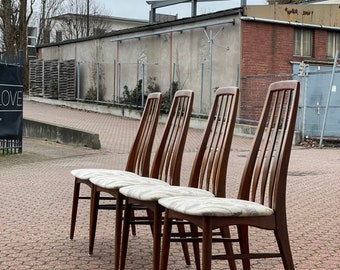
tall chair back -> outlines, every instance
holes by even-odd
[[[263,109],[260,121],[250,153],[247,159],[240,186],[238,198],[240,199],[249,200],[263,204],[271,208],[276,212],[285,209],[286,182],[292,142],[293,141],[295,124],[297,112],[299,96],[299,84],[295,81],[282,81],[280,82],[272,83],[269,87],[267,95],[265,107]]]
[[[162,138],[157,151],[155,155],[151,170],[150,176],[153,178],[161,179],[173,185],[179,185],[182,159],[185,143],[189,126],[193,103],[194,92],[191,90],[180,90],[175,93],[164,129]]]
[[[226,189],[226,181],[227,167],[233,134],[238,103],[239,90],[235,87],[225,87],[217,89],[214,101],[212,105],[207,123],[200,147],[197,152],[191,173],[189,186],[209,190],[216,196],[225,197]]]
[[[143,112],[139,125],[139,127],[129,154],[125,170],[127,171],[134,172],[142,176],[149,176],[150,168],[150,159],[158,121],[161,105],[161,93],[149,93]]]

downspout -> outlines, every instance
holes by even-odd
[[[170,89],[172,89],[172,84],[173,82],[172,77],[173,79],[173,74],[172,74],[174,71],[172,65],[173,67],[173,58],[172,60],[173,54],[173,35],[171,31],[170,33],[170,46],[169,51],[170,49],[169,55],[170,59],[169,60],[170,76],[169,81],[170,79]]]

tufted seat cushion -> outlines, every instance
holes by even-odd
[[[122,174],[120,175],[108,174],[106,175],[101,175],[94,177],[90,177],[90,182],[100,187],[108,189],[116,189],[132,185],[169,185],[169,184],[161,180],[156,179],[147,177],[142,177],[138,175],[134,174]]]
[[[194,196],[215,197],[212,193],[208,191],[196,188],[187,187],[181,186],[170,186],[172,185],[165,186],[135,185],[133,186],[128,186],[120,189],[119,192],[127,197],[145,201],[156,201],[161,198],[175,196]]]
[[[121,170],[105,169],[88,169],[84,168],[86,169],[76,169],[71,171],[71,174],[75,177],[79,179],[85,180],[89,180],[92,177],[103,175],[137,175],[134,173],[130,172]]]
[[[254,202],[243,200],[227,198],[214,198],[181,196],[163,198],[159,200],[159,204],[171,210],[190,215],[199,216],[268,216],[274,214],[273,210],[261,204]]]

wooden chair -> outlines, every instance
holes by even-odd
[[[250,259],[259,258],[281,257],[286,270],[294,269],[287,228],[286,215],[286,184],[288,167],[299,99],[299,83],[295,81],[281,81],[270,85],[256,135],[253,142],[252,149],[247,159],[239,189],[238,199],[193,197],[183,196],[164,198],[158,201],[166,209],[160,270],[165,270],[167,267],[169,252],[172,220],[178,218],[186,220],[200,227],[203,231],[202,260],[203,270],[211,269],[211,258],[222,259],[242,259],[243,269],[250,269]],[[232,254],[212,256],[212,230],[231,225],[237,225],[241,254]],[[279,248],[279,254],[264,253],[256,254],[249,252],[248,230],[249,225],[274,232]]]
[[[73,240],[77,215],[78,203],[80,199],[90,199],[90,197],[83,197],[79,196],[80,192],[80,185],[84,184],[92,188],[92,183],[88,180],[96,175],[109,174],[128,174],[129,172],[136,173],[143,176],[148,176],[150,168],[150,158],[159,116],[161,105],[161,100],[162,98],[161,93],[150,93],[148,96],[135,138],[128,157],[125,169],[125,171],[114,170],[110,169],[80,169],[72,170],[71,173],[75,178],[71,219],[70,238]],[[114,205],[109,205],[105,204],[101,208],[105,209],[114,207]],[[104,196],[103,200],[113,198],[105,198]]]
[[[105,192],[110,194],[116,198],[116,214],[115,237],[115,269],[119,268],[119,259],[121,243],[121,235],[123,212],[123,203],[124,197],[119,192],[119,188],[135,184],[144,184],[143,181],[148,182],[145,184],[159,185],[161,181],[163,185],[169,182],[174,183],[178,185],[180,177],[182,158],[192,110],[194,93],[190,90],[180,90],[175,93],[160,143],[154,157],[150,176],[153,178],[139,177],[135,177],[130,180],[128,176],[126,181],[113,176],[100,176],[89,179],[93,185],[92,190],[92,199],[90,223],[90,239],[94,239],[95,228],[97,219],[99,196],[99,192]],[[136,222],[145,222],[144,218],[140,219],[136,216]],[[136,204],[134,209],[146,210]]]
[[[122,244],[121,263],[120,270],[124,270],[126,257],[130,223],[131,204],[143,205],[153,212],[153,269],[158,270],[159,268],[162,216],[163,208],[158,204],[158,200],[165,197],[182,195],[197,196],[214,197],[214,195],[225,197],[226,187],[225,185],[228,160],[233,134],[237,109],[239,93],[237,87],[230,87],[228,88],[219,88],[216,92],[216,96],[213,103],[202,140],[193,165],[189,182],[188,187],[180,186],[151,186],[142,185],[128,186],[120,189],[120,193],[124,195],[126,199],[122,240]],[[183,222],[179,221],[178,225],[179,235],[185,237]],[[235,262],[231,261],[230,269],[236,269]],[[198,255],[198,245],[194,245],[195,255]],[[232,253],[231,244],[227,248],[228,252]],[[190,262],[189,258],[186,258],[186,263]],[[200,258],[195,257],[196,263]],[[180,184],[174,182],[169,184]],[[196,265],[199,270],[199,263]]]

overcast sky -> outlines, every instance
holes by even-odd
[[[99,5],[103,7],[105,11],[105,15],[117,17],[130,18],[137,19],[148,20],[149,16],[150,6],[146,2],[146,0],[95,0]],[[228,1],[213,1],[209,3],[197,3],[197,14],[203,14],[226,9],[240,6],[240,0],[232,0]],[[191,12],[191,3],[184,3],[182,4],[175,5],[165,8],[157,9],[157,13],[160,13],[172,15],[177,15],[181,18],[190,16]],[[260,5],[267,4],[266,0],[248,0],[247,4],[249,5],[253,4]]]

